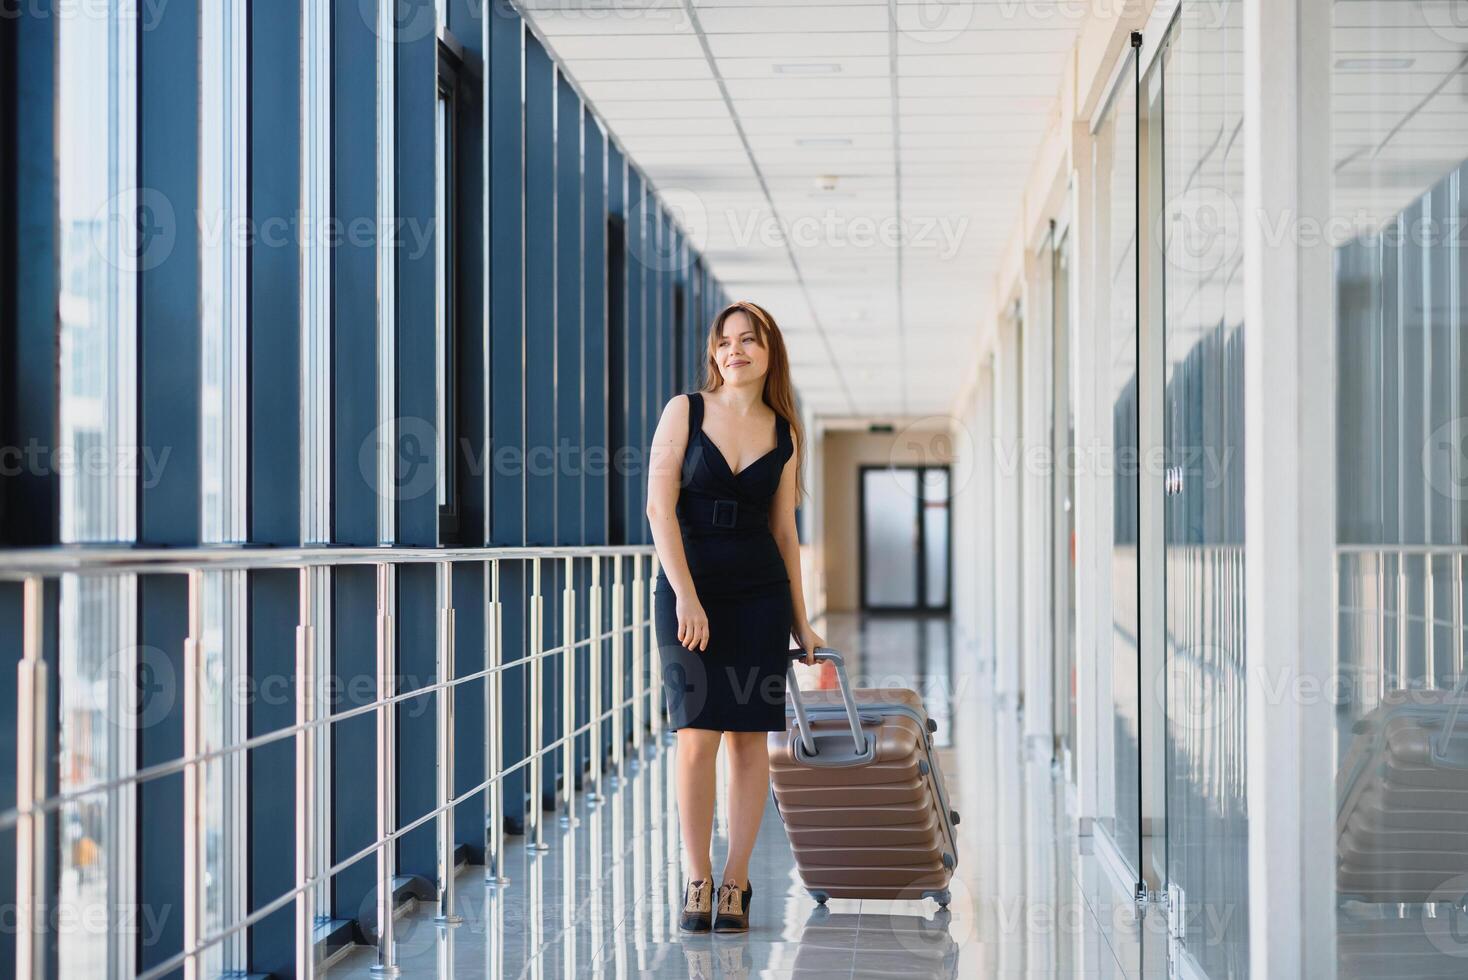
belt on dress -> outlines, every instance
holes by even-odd
[[[685,494],[680,500],[679,509],[686,524],[695,529],[709,527],[736,530],[745,530],[768,528],[768,508],[746,504],[742,506],[736,498],[710,498]]]

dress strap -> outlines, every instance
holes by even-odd
[[[777,444],[780,449],[780,457],[782,461],[788,460],[795,450],[789,421],[777,412]]]
[[[689,406],[689,428],[688,435],[690,444],[695,436],[702,428],[704,406],[701,391],[688,392]]]

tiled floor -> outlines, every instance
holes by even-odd
[[[917,688],[939,724],[940,755],[954,804],[962,815],[952,907],[941,913],[932,902],[832,901],[825,910],[812,903],[800,883],[774,804],[768,805],[751,874],[753,889],[751,932],[743,936],[684,936],[675,928],[683,877],[673,798],[672,744],[650,745],[640,767],[599,806],[581,805],[576,827],[549,822],[550,850],[535,855],[513,837],[507,850],[509,885],[488,889],[477,866],[460,872],[458,898],[463,924],[438,927],[430,909],[415,909],[398,922],[399,960],[403,977],[574,977],[598,975],[692,978],[981,977],[1140,977],[1140,941],[1148,941],[1147,975],[1164,975],[1165,939],[1151,915],[1143,928],[1128,901],[1120,901],[1086,840],[1077,841],[1049,758],[1026,758],[1015,713],[998,708],[988,694],[986,670],[952,649],[946,620],[834,617],[825,625],[828,642],[847,653],[859,685],[895,684]],[[326,973],[333,980],[370,977],[373,950],[355,949]],[[721,811],[715,826],[715,869],[721,860],[725,828]]]

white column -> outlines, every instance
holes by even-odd
[[[1022,438],[1020,414],[1020,348],[1022,327],[1013,316],[1006,316],[998,323],[998,342],[993,364],[994,435],[989,448],[994,464],[994,574],[995,578],[994,657],[994,690],[1001,699],[1016,699],[1021,691],[1021,651],[1023,639],[1021,605],[1023,600],[1020,514],[1022,475]]]
[[[1071,353],[1076,381],[1076,482],[1075,490],[1077,623],[1077,699],[1076,736],[1077,810],[1081,834],[1087,834],[1099,810],[1099,775],[1103,761],[1097,726],[1110,708],[1100,702],[1099,666],[1112,641],[1110,590],[1111,491],[1100,448],[1110,444],[1111,405],[1104,381],[1109,361],[1109,330],[1105,313],[1107,305],[1099,296],[1094,257],[1097,244],[1092,139],[1088,123],[1078,122],[1072,126],[1072,156],[1076,169],[1071,232],[1075,255],[1073,315],[1076,319],[1075,344]]]
[[[1024,318],[1022,345],[1021,420],[1023,454],[1020,459],[1019,486],[1023,535],[1019,571],[1024,583],[1021,630],[1023,651],[1021,687],[1024,693],[1023,735],[1027,746],[1038,743],[1047,758],[1052,748],[1052,620],[1050,566],[1051,545],[1050,450],[1050,376],[1053,357],[1053,315],[1048,246],[1042,241],[1026,248]]]
[[[1334,768],[1331,706],[1325,697],[1296,697],[1296,681],[1327,685],[1333,673],[1331,572],[1334,519],[1334,316],[1330,248],[1302,248],[1294,235],[1272,233],[1307,216],[1323,217],[1329,202],[1329,77],[1330,5],[1323,0],[1246,0],[1244,7],[1245,277],[1246,579],[1248,665],[1248,742],[1250,973],[1260,977],[1334,977]]]

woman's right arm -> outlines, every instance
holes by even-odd
[[[690,649],[707,649],[709,634],[707,617],[698,599],[687,561],[676,513],[684,455],[687,449],[689,420],[689,398],[679,394],[666,404],[654,434],[650,450],[646,513],[662,570],[677,598],[678,642]]]

